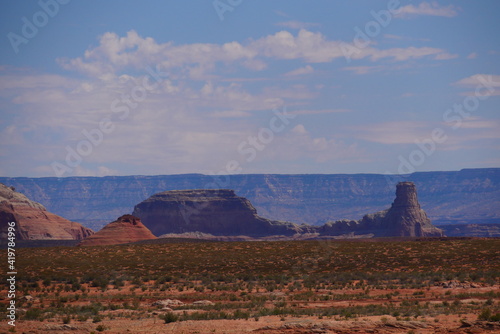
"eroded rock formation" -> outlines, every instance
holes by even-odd
[[[6,186],[0,183],[0,234],[2,239],[7,235],[7,224],[12,221],[16,222],[16,237],[20,240],[80,240],[94,233],[94,232],[78,223],[70,221],[47,211],[44,206],[39,203],[30,200],[23,194],[16,192],[14,188]]]
[[[236,195],[233,190],[221,189],[223,190],[186,190],[168,191],[156,194],[135,206],[133,215],[141,218],[145,225],[157,236],[172,233],[199,232],[225,236],[236,235],[258,236],[279,235],[285,235],[289,236],[304,232],[302,227],[292,223],[269,220],[258,216],[256,210],[247,199]]]
[[[149,229],[143,225],[140,219],[132,215],[123,215],[115,221],[108,224],[103,228],[101,230],[85,239],[80,242],[79,246],[90,246],[109,245],[129,243],[145,240],[156,239]]]
[[[438,237],[443,236],[443,232],[434,226],[418,202],[416,187],[413,182],[399,182],[396,188],[396,197],[390,208],[373,214],[366,215],[359,221],[339,221],[325,224],[321,229],[321,233],[325,235],[335,235],[340,232],[350,231],[359,234],[366,234],[370,233],[376,236],[421,237]]]
[[[353,237],[357,236],[396,237],[434,237],[443,236],[442,231],[433,226],[417,199],[416,186],[411,182],[400,182],[397,186],[395,199],[390,208],[373,214],[366,215],[360,220],[343,220],[327,223],[322,226],[300,225],[287,222],[268,220],[257,215],[257,211],[247,199],[236,195],[233,190],[195,190],[167,191],[152,196],[135,207],[133,214],[141,218],[144,223],[155,235],[160,236],[166,234],[180,234],[192,232],[206,233],[217,236],[245,236],[260,237],[276,235],[293,236],[308,234],[312,237],[331,236]]]

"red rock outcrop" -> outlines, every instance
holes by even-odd
[[[21,193],[16,192],[14,188],[0,184],[0,235],[3,239],[7,233],[8,222],[16,221],[16,237],[20,240],[80,240],[93,234],[94,232],[78,223],[70,221],[64,218],[47,211],[44,206],[39,203],[30,200]]]
[[[145,240],[156,239],[157,237],[153,235],[149,229],[143,225],[140,219],[132,215],[123,215],[115,221],[108,224],[98,232],[81,241],[78,246],[88,246],[111,245],[128,243]]]

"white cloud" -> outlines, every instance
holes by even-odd
[[[262,71],[278,60],[292,60],[296,67],[286,75],[303,75],[315,72],[312,63],[330,62],[344,57],[338,41],[330,40],[323,34],[302,29],[294,34],[282,31],[254,40],[216,44],[200,43],[177,45],[171,42],[161,43],[132,31],[123,36],[112,33],[103,34],[96,47],[89,48],[80,58],[58,60],[64,69],[74,70],[87,74],[86,78],[71,78],[61,75],[51,75],[1,68],[0,93],[6,104],[2,109],[9,124],[0,123],[3,127],[1,154],[5,156],[16,156],[22,166],[33,166],[26,174],[33,173],[40,176],[55,175],[47,168],[53,160],[64,161],[67,147],[75,148],[85,137],[81,131],[96,129],[103,118],[110,118],[115,126],[113,131],[104,135],[103,142],[94,148],[72,175],[111,175],[117,173],[116,161],[122,165],[119,172],[128,174],[146,171],[150,173],[178,173],[184,171],[217,172],[225,162],[239,157],[236,149],[239,142],[253,135],[263,126],[262,119],[268,115],[271,119],[273,109],[288,105],[292,115],[318,115],[351,111],[346,109],[313,109],[310,105],[320,94],[323,84],[311,85],[291,83],[283,77],[273,80],[264,73],[255,78],[253,71]],[[287,161],[306,158],[321,161],[361,159],[362,154],[355,144],[348,144],[328,136],[309,134],[304,126],[296,125],[294,130],[280,133],[263,156],[270,161],[281,154]],[[148,91],[146,99],[129,108],[130,114],[122,120],[112,109],[112,102],[129,95],[148,75],[145,67],[158,65],[168,74],[156,88]],[[436,58],[440,55],[447,54],[445,50],[433,48],[403,48],[380,50],[374,47],[366,47],[356,57],[374,61],[385,59],[400,61],[425,57]],[[402,62],[390,66],[407,66]]]
[[[494,120],[487,120],[476,117],[470,117],[470,118],[462,120],[462,123],[460,124],[460,128],[465,129],[500,129],[500,121]],[[496,137],[500,137],[500,132],[499,134],[498,132]]]
[[[295,35],[285,30],[254,40],[250,40],[244,43],[234,41],[222,44],[197,43],[180,45],[175,45],[171,42],[159,43],[149,37],[143,38],[134,31],[129,31],[126,36],[121,37],[114,33],[108,32],[101,36],[98,47],[89,48],[82,57],[58,60],[62,67],[69,70],[75,70],[104,81],[113,81],[115,76],[119,76],[130,70],[134,71],[143,70],[146,66],[159,65],[164,69],[172,71],[171,75],[183,75],[187,72],[190,78],[196,80],[205,80],[215,75],[218,63],[240,65],[245,68],[257,71],[261,71],[268,67],[264,59],[298,59],[308,63],[321,63],[330,62],[339,58],[344,58],[344,53],[340,47],[345,42],[329,40],[321,33],[302,29]],[[385,58],[401,61],[431,56],[437,59],[448,59],[456,57],[442,49],[427,47],[419,47],[396,48],[381,50],[369,45],[350,57],[356,59],[368,58],[375,61]]]
[[[445,6],[441,6],[436,2],[432,2],[430,3],[425,1],[416,6],[412,4],[400,7],[396,15],[398,17],[418,16],[421,15],[429,16],[452,17],[458,15],[458,8],[452,5]]]
[[[309,65],[307,65],[304,67],[298,68],[289,72],[288,72],[284,75],[289,76],[293,76],[309,74],[313,73],[314,71],[313,67]]]
[[[379,72],[387,68],[385,67],[387,66],[380,65],[376,65],[378,66],[355,66],[345,67],[344,70],[346,70],[354,72],[356,74],[362,75],[375,72]]]
[[[489,85],[493,87],[500,87],[500,75],[488,74],[476,74],[465,78],[464,78],[454,83],[456,85],[458,85],[470,87],[474,87],[479,85],[483,85],[485,82]]]
[[[323,163],[335,161],[335,164],[340,164],[352,162],[359,162],[365,159],[366,153],[355,144],[348,144],[342,141],[324,136],[320,136],[316,137],[309,133],[302,124],[299,124],[283,137],[277,140],[271,147],[268,153],[273,157],[277,159],[288,161],[303,159],[310,159],[318,163]]]
[[[119,175],[119,171],[115,170],[109,168],[104,166],[100,166],[95,169],[91,169],[82,167],[83,166],[79,166],[75,168],[74,173],[75,176],[95,176],[99,177],[106,176],[112,176]]]
[[[434,56],[434,58],[439,60],[446,59],[450,59],[450,55],[442,49],[429,47],[409,47],[407,48],[394,48],[390,49],[382,50],[373,49],[367,50],[371,59],[376,61],[382,58],[393,58],[394,60],[401,61],[429,56]],[[454,56],[451,57],[454,58]]]
[[[435,149],[441,151],[451,151],[463,149],[474,149],[483,148],[486,142],[500,139],[500,133],[498,130],[500,122],[496,120],[488,120],[475,117],[464,119],[457,130],[451,127],[455,124],[418,121],[396,121],[352,127],[355,137],[361,139],[376,143],[388,145],[412,145],[408,147],[418,148],[417,142],[429,141],[432,137],[433,130],[437,128],[443,130],[442,137],[445,137],[444,141],[439,143],[435,143]]]
[[[7,74],[0,76],[0,91],[7,90],[20,89],[24,89],[43,88],[47,89],[57,87],[75,87],[79,84],[78,81],[70,79],[59,75],[39,74],[21,74]]]
[[[445,60],[454,59],[458,57],[458,55],[456,54],[442,53],[440,53],[436,55],[435,59],[438,60]]]
[[[300,124],[296,125],[291,131],[295,133],[300,135],[304,135],[308,134],[307,130],[305,129],[304,125]]]
[[[474,88],[474,90],[462,93],[462,95],[467,96],[474,96],[479,92],[480,95],[496,96],[500,95],[500,75],[488,74],[477,74],[464,78],[454,83],[454,85],[459,86],[470,88]]]

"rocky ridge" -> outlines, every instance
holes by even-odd
[[[0,183],[0,234],[3,239],[7,234],[8,222],[16,222],[16,236],[18,240],[80,240],[93,234],[94,232],[78,223],[70,221],[64,218],[47,211],[42,204],[32,201],[22,194],[18,192],[12,187],[8,187]]]
[[[365,215],[360,221],[350,220],[343,220],[327,223],[322,226],[301,225],[280,221],[274,221],[257,216],[257,211],[247,199],[236,195],[234,191],[226,189],[218,190],[186,190],[168,191],[156,194],[135,206],[133,215],[140,217],[146,226],[156,235],[188,234],[193,232],[209,234],[215,236],[236,236],[267,237],[275,235],[292,236],[307,235],[311,237],[334,236],[354,237],[358,235],[384,237],[388,236],[407,237],[433,237],[443,236],[442,231],[433,225],[418,202],[415,184],[411,182],[401,182],[397,184],[396,197],[390,208],[371,215]]]
[[[121,244],[141,241],[146,240],[156,239],[157,237],[153,235],[149,229],[143,225],[140,219],[131,215],[123,215],[115,221],[108,224],[102,229],[96,233],[86,238],[79,243],[79,246],[95,246],[108,245]]]
[[[329,221],[345,219],[361,219],[367,212],[377,212],[386,208],[393,199],[395,184],[400,181],[412,181],[418,186],[419,200],[435,225],[452,224],[500,224],[500,167],[440,172],[419,172],[403,176],[372,174],[313,174],[309,175],[245,174],[218,177],[196,174],[149,176],[145,175],[125,176],[51,178],[0,177],[0,182],[14,187],[29,198],[44,205],[51,212],[97,230],[124,213],[131,212],[136,204],[159,192],[170,190],[221,188],[234,189],[237,194],[250,200],[261,216],[269,219],[316,225],[322,225]]]

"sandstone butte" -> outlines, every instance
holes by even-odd
[[[390,236],[403,237],[440,237],[444,236],[442,230],[435,227],[427,216],[425,212],[421,207],[418,201],[416,187],[413,182],[399,182],[396,187],[396,197],[390,208],[373,214],[365,215],[360,221],[348,220],[342,220],[334,222],[329,222],[322,226],[319,231],[321,235],[335,235],[345,233],[370,234],[379,237],[386,237]]]
[[[19,240],[80,240],[93,234],[94,232],[78,223],[73,222],[47,211],[42,204],[29,200],[26,196],[18,192],[13,188],[0,183],[0,235],[3,240],[7,236],[8,226],[8,222],[16,222],[16,238]]]
[[[355,236],[382,237],[436,237],[443,236],[443,232],[433,225],[418,202],[415,183],[409,182],[400,182],[396,189],[396,198],[389,209],[365,216],[360,220],[341,220],[327,223],[321,226],[301,225],[287,222],[268,220],[257,215],[257,211],[247,199],[236,195],[234,191],[226,189],[212,190],[183,190],[167,191],[156,194],[135,206],[133,215],[141,218],[144,223],[155,235],[160,236],[166,234],[179,234],[193,232],[207,233],[217,236],[235,236],[242,235],[254,237],[261,237],[274,235],[295,236],[307,234],[319,236],[342,236],[351,237]]]
[[[135,242],[145,240],[156,239],[157,237],[151,233],[149,229],[143,225],[140,219],[131,215],[123,215],[115,221],[108,224],[99,231],[80,242],[78,246],[92,246],[111,245]]]

